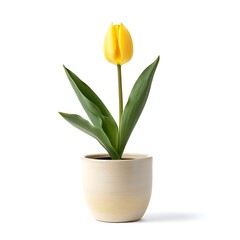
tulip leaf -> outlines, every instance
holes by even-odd
[[[75,114],[71,114],[60,112],[59,113],[60,115],[71,124],[75,127],[86,133],[91,136],[98,140],[98,141],[107,151],[112,159],[120,159],[119,155],[113,147],[108,137],[105,133],[101,127],[92,125],[90,122],[80,116]]]
[[[116,148],[117,150],[118,142],[118,127],[114,119],[108,109],[92,89],[85,83],[81,80],[71,71],[64,66],[64,69],[71,84],[81,104],[91,121],[93,125],[102,128],[115,150]]]
[[[154,74],[158,64],[160,57],[158,57],[155,61],[144,70],[135,83],[132,89],[127,103],[125,107],[122,115],[121,124],[119,130],[119,145],[118,152],[120,156],[121,156],[123,152],[129,138],[141,114],[147,100],[151,86]]]

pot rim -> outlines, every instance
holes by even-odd
[[[105,161],[109,161],[109,160],[113,162],[122,161],[130,161],[134,160],[149,159],[153,159],[151,158],[153,157],[148,154],[136,153],[124,153],[122,159],[109,159],[109,154],[105,153],[98,153],[94,154],[89,154],[85,155],[82,159],[85,159],[95,161],[100,161],[98,160]]]

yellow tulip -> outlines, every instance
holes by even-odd
[[[117,65],[121,65],[131,60],[133,53],[133,45],[131,36],[129,32],[125,27],[123,24],[117,25],[115,25],[111,24],[110,28],[106,34],[104,42],[104,54],[107,60],[112,63]]]

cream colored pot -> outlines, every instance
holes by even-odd
[[[98,154],[92,155],[85,156],[82,160],[82,165],[83,187],[87,203],[93,215],[97,220],[109,222],[119,222],[136,221],[142,218],[147,208],[151,196],[152,182],[152,157],[141,154],[125,154],[121,160],[114,160],[108,159],[108,155],[104,154]]]

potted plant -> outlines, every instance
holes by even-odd
[[[82,158],[82,164],[83,186],[87,203],[93,215],[97,220],[109,222],[118,222],[135,221],[141,219],[147,208],[151,196],[152,182],[152,157],[144,154],[132,154],[124,153],[125,147],[146,103],[155,71],[157,67],[160,57],[159,57],[142,72],[136,81],[132,89],[125,107],[123,107],[122,81],[121,66],[126,63],[132,58],[133,52],[133,45],[131,36],[129,32],[123,24],[117,25],[112,24],[106,34],[104,42],[104,54],[107,60],[117,66],[118,80],[119,106],[119,120],[118,125],[105,105],[93,90],[76,75],[64,66],[65,72],[82,106],[89,118],[90,122],[79,115],[60,112],[60,115],[72,125],[93,137],[105,148],[107,154],[95,154],[87,155]]]

